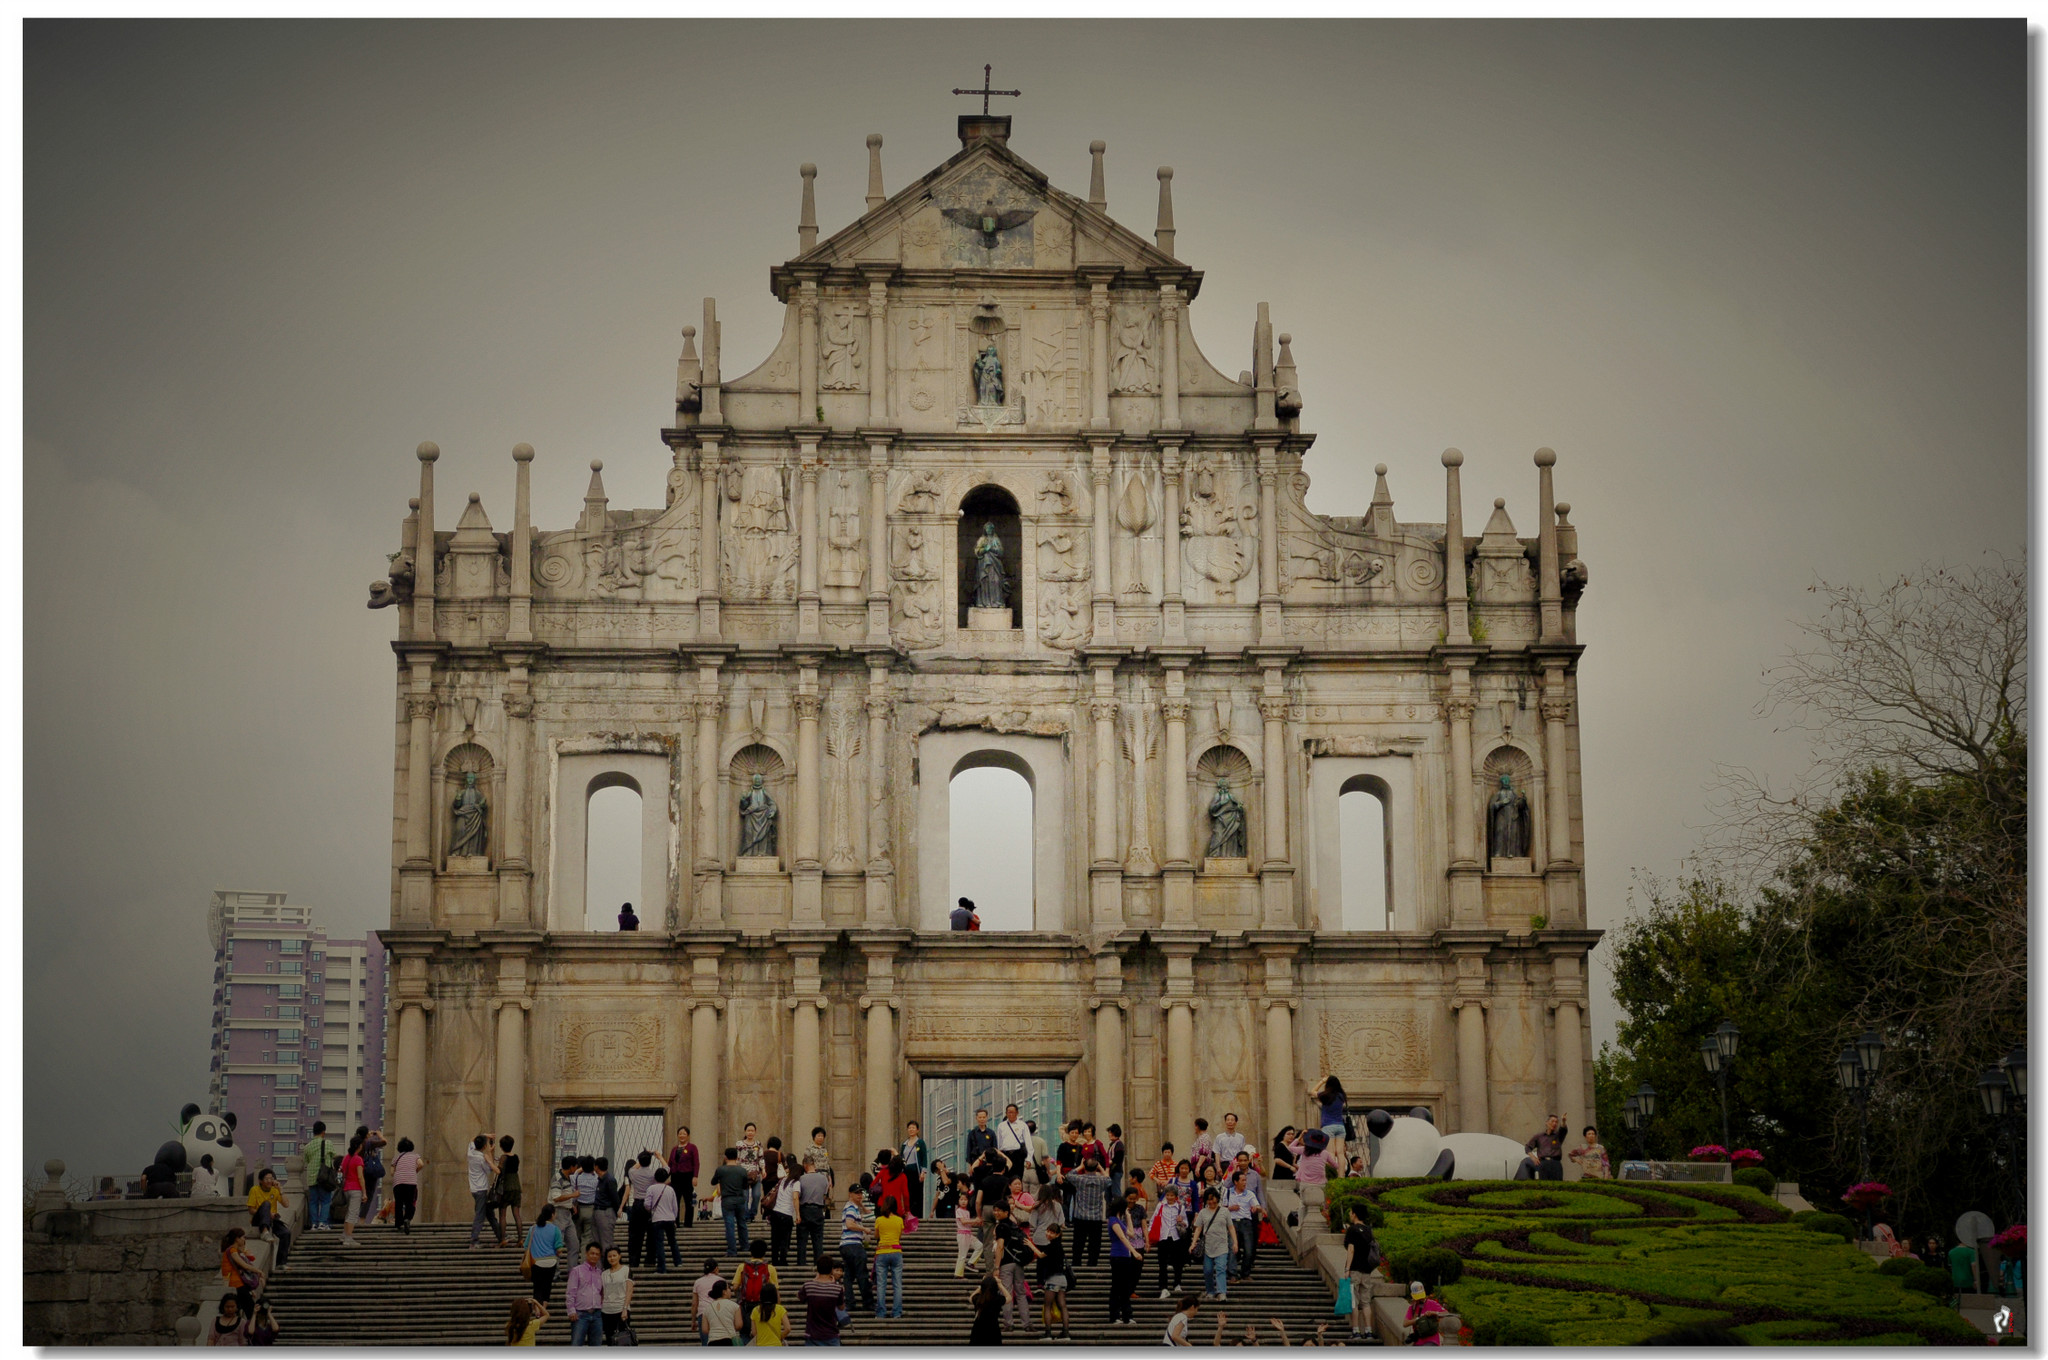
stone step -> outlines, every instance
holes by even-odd
[[[292,1269],[277,1276],[267,1294],[288,1344],[501,1344],[509,1304],[529,1286],[518,1274],[519,1253],[511,1247],[469,1249],[467,1224],[417,1225],[409,1236],[383,1225],[360,1230],[357,1245],[345,1244],[339,1232],[303,1235],[295,1245]],[[964,1342],[971,1319],[965,1300],[973,1280],[953,1276],[957,1242],[949,1226],[934,1223],[905,1239],[905,1318],[880,1321],[857,1309],[844,1334],[848,1344],[957,1345]],[[1329,1293],[1320,1276],[1290,1261],[1280,1247],[1263,1247],[1251,1281],[1239,1283],[1222,1308],[1238,1331],[1251,1321],[1270,1339],[1269,1318],[1280,1317],[1298,1341],[1331,1315]],[[644,1344],[678,1344],[695,1340],[689,1322],[691,1287],[707,1258],[716,1257],[729,1278],[734,1273],[720,1224],[696,1224],[678,1230],[684,1268],[663,1274],[644,1266],[636,1272],[635,1331]],[[1068,1307],[1073,1344],[1158,1344],[1174,1305],[1157,1297],[1156,1267],[1148,1268],[1133,1306],[1136,1323],[1114,1327],[1107,1321],[1108,1260],[1093,1267],[1075,1266]],[[544,1341],[559,1344],[567,1338],[563,1273],[557,1273]],[[1197,1332],[1213,1328],[1218,1304],[1209,1304],[1197,1320]],[[786,1294],[811,1273],[788,1267]],[[1028,1329],[1015,1340],[1066,1344]],[[1183,1283],[1199,1289],[1200,1270],[1189,1270]]]

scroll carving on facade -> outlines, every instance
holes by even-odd
[[[733,598],[756,600],[793,600],[797,562],[796,537],[792,534],[785,471],[759,463],[726,470],[723,491],[729,505],[724,536],[726,580]]]
[[[661,1073],[662,1022],[659,1016],[631,1015],[611,1017],[581,1017],[562,1020],[557,1028],[556,1053],[557,1067],[565,1080],[654,1078]]]
[[[1411,1080],[1428,1076],[1429,1066],[1423,1028],[1413,1015],[1394,1012],[1339,1009],[1325,1011],[1320,1018],[1322,1058],[1317,1070],[1336,1073],[1350,1090],[1363,1095],[1390,1078]]]
[[[831,308],[826,314],[820,337],[820,386],[826,390],[858,390],[864,340],[859,322],[851,311]]]

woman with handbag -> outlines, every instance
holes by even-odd
[[[509,1133],[497,1139],[501,1154],[493,1184],[493,1198],[498,1211],[501,1228],[509,1222],[514,1240],[525,1230],[521,1211],[523,1197],[520,1178],[520,1156],[514,1151],[515,1140]]]
[[[550,1204],[541,1208],[526,1243],[525,1258],[522,1262],[522,1274],[530,1277],[532,1285],[531,1297],[544,1303],[549,1299],[563,1244],[563,1234],[553,1221],[557,1215],[556,1205]]]
[[[634,1289],[630,1270],[617,1246],[605,1252],[605,1265],[601,1278],[601,1316],[603,1345],[615,1345],[617,1334],[627,1326]]]

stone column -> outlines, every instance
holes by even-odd
[[[1483,999],[1461,998],[1453,1003],[1457,1013],[1458,1073],[1460,1104],[1459,1132],[1491,1132],[1490,1115],[1488,1107],[1487,1052]]]
[[[1181,578],[1182,560],[1180,521],[1183,470],[1178,443],[1162,443],[1161,450],[1163,501],[1162,532],[1163,557],[1162,566],[1162,636],[1167,643],[1185,642],[1185,609]]]
[[[1299,1105],[1293,1041],[1293,1013],[1299,1002],[1291,997],[1278,997],[1269,995],[1266,999],[1265,1067],[1267,1108],[1266,1121],[1269,1128],[1276,1130],[1284,1123],[1293,1122],[1289,1113]]]
[[[494,1116],[495,1133],[512,1135],[523,1148],[527,1142],[523,1126],[526,1086],[526,1010],[530,1003],[526,997],[504,995],[505,982],[501,979],[498,1003]]]
[[[1566,723],[1570,710],[1562,669],[1553,668],[1546,673],[1540,709],[1545,723],[1544,752],[1548,858],[1550,866],[1569,866],[1572,860]]]
[[[510,599],[507,641],[522,642],[531,640],[530,613],[531,596],[532,532],[530,509],[530,467],[535,454],[531,445],[520,443],[512,451],[515,467],[515,514],[513,531],[510,542]]]
[[[1161,1002],[1166,1011],[1167,1062],[1166,1067],[1166,1108],[1164,1138],[1182,1146],[1193,1137],[1194,1055],[1193,997],[1189,996],[1170,996]]]
[[[894,1021],[894,949],[884,947],[867,951],[867,989],[860,1002],[866,1018],[864,1061],[864,1148],[870,1150],[898,1143],[897,1104],[896,1098],[898,1067]]]
[[[868,580],[867,591],[867,645],[871,647],[889,646],[889,581],[886,488],[889,441],[871,436],[869,445],[868,508],[863,530],[867,553]]]
[[[1564,641],[1560,576],[1552,469],[1556,460],[1556,454],[1548,448],[1540,448],[1533,457],[1539,472],[1539,583],[1540,641],[1544,643],[1560,643]]]
[[[1093,443],[1090,472],[1093,495],[1092,612],[1092,644],[1097,647],[1113,647],[1116,643],[1115,600],[1112,577],[1111,506],[1111,445],[1106,441]]]
[[[713,997],[693,997],[689,1002],[691,1018],[689,1123],[693,1140],[715,1160],[718,1149],[724,1147],[719,1116],[721,1106],[720,1073],[722,1046],[721,1017],[724,1001]]]
[[[1461,647],[1471,642],[1463,525],[1460,474],[1463,456],[1457,448],[1449,448],[1440,456],[1446,471],[1446,523],[1444,568],[1446,588],[1446,643]]]
[[[1575,999],[1558,998],[1555,1002],[1555,1050],[1557,1071],[1556,1086],[1558,1111],[1565,1115],[1571,1128],[1583,1127],[1586,1116],[1584,1085],[1584,1062],[1580,1007]]]
[[[1483,846],[1475,839],[1477,816],[1473,784],[1472,719],[1478,706],[1471,693],[1468,672],[1462,667],[1453,669],[1452,692],[1444,707],[1450,727],[1449,779],[1451,811],[1451,853],[1452,921],[1457,928],[1474,928],[1483,924],[1483,901],[1479,876],[1485,866]]]
[[[696,721],[695,755],[696,811],[695,851],[696,889],[692,921],[699,928],[715,927],[722,922],[722,880],[725,858],[720,844],[721,788],[719,769],[721,700],[719,695],[718,664],[699,664],[697,688],[693,699]]]
[[[1268,929],[1284,929],[1293,927],[1292,874],[1287,829],[1287,806],[1291,768],[1285,725],[1289,704],[1282,688],[1279,668],[1268,668],[1259,706],[1264,722],[1264,860],[1260,871],[1264,926]]]
[[[503,703],[505,717],[506,769],[503,806],[500,811],[502,855],[498,865],[500,886],[498,920],[500,928],[523,928],[529,924],[529,864],[527,842],[529,760],[528,747],[534,702],[527,690],[527,668],[523,664],[512,669]]]
[[[394,1136],[411,1136],[417,1145],[426,1146],[428,1127],[425,1093],[427,1057],[426,1040],[426,1011],[431,1003],[424,998],[403,999],[398,1005],[395,1092],[398,1109],[389,1116],[388,1125]]]
[[[1166,695],[1161,704],[1165,733],[1161,791],[1167,861],[1163,869],[1163,922],[1169,928],[1193,929],[1194,923],[1192,881],[1193,875],[1188,778],[1187,722],[1192,704],[1185,696],[1185,672],[1175,667],[1165,671]]]
[[[423,928],[431,923],[434,862],[432,776],[432,717],[437,703],[431,691],[431,661],[419,660],[411,664],[411,690],[406,699],[409,720],[407,786],[406,859],[401,868],[400,924]]]
[[[1160,287],[1161,323],[1161,342],[1160,355],[1161,425],[1168,430],[1180,430],[1178,337],[1181,304],[1177,287],[1169,282]]]
[[[868,758],[868,857],[866,875],[866,921],[871,928],[895,925],[891,839],[891,811],[887,795],[887,768],[889,725],[892,705],[888,692],[888,670],[885,664],[871,664],[869,671],[869,689],[865,704],[868,721],[866,751]]]
[[[798,638],[815,641],[820,635],[821,617],[819,586],[819,562],[821,542],[818,483],[821,466],[816,439],[799,439],[798,450],[799,489],[798,495],[799,557],[798,590]]]
[[[1109,321],[1110,307],[1108,282],[1092,279],[1089,304],[1091,320],[1091,427],[1097,429],[1109,429]]]
[[[1108,1123],[1125,1123],[1126,1047],[1124,1008],[1128,1003],[1122,998],[1121,959],[1113,951],[1096,956],[1096,994],[1089,1002],[1095,1013],[1094,1061],[1095,1065],[1094,1118],[1099,1130],[1106,1130]]]
[[[1276,489],[1278,472],[1278,459],[1275,445],[1262,443],[1258,449],[1256,464],[1259,487],[1259,573],[1260,640],[1277,645],[1284,639],[1281,612]]]
[[[1094,774],[1092,803],[1091,912],[1095,930],[1122,929],[1122,864],[1116,836],[1118,750],[1115,732],[1117,709],[1113,688],[1113,665],[1098,665],[1094,671],[1094,689],[1089,706],[1094,728]]]
[[[795,1147],[810,1146],[810,1129],[821,1125],[821,1057],[819,1012],[824,1004],[820,992],[820,957],[823,946],[805,945],[791,947],[793,971],[792,990],[792,1082],[790,1127]]]
[[[432,442],[423,442],[416,448],[421,467],[421,480],[416,532],[414,593],[412,605],[413,637],[431,642],[435,635],[434,609],[437,559],[437,543],[435,531],[433,465],[439,458],[439,448]]]
[[[799,403],[797,424],[823,423],[816,420],[818,400],[818,285],[815,279],[806,279],[799,286],[798,304],[799,314]]]
[[[700,640],[717,640],[720,624],[721,556],[719,540],[719,519],[722,500],[719,471],[720,456],[718,436],[699,434],[699,468],[700,476],[698,570],[698,634]],[[707,386],[705,419],[710,420],[710,390]]]
[[[869,272],[868,277],[868,371],[869,403],[868,424],[879,429],[888,425],[888,355],[887,290],[886,273]]]
[[[822,925],[822,869],[819,853],[821,774],[819,717],[821,706],[816,658],[799,658],[799,689],[792,699],[797,719],[797,780],[795,830],[793,925]]]

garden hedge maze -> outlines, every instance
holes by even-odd
[[[1441,1285],[1442,1297],[1483,1343],[1580,1345],[1631,1344],[1685,1327],[1727,1327],[1751,1344],[1983,1344],[1984,1336],[1937,1297],[1907,1287],[1821,1221],[1797,1221],[1777,1202],[1748,1187],[1578,1181],[1566,1183],[1345,1180],[1330,1182],[1327,1201],[1335,1211],[1364,1205],[1397,1279],[1423,1278]]]

